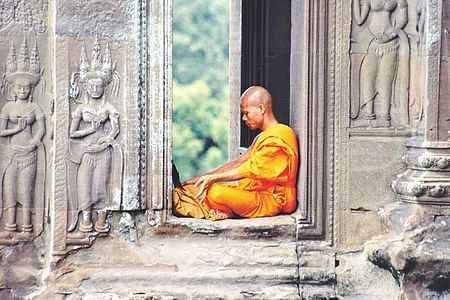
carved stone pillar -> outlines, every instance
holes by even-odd
[[[450,128],[449,117],[450,109],[448,96],[450,95],[448,52],[448,35],[450,7],[447,1],[437,0],[431,1],[418,1],[416,9],[417,15],[417,49],[418,56],[416,69],[418,70],[415,85],[420,87],[418,93],[422,106],[417,133],[406,142],[407,152],[402,159],[407,166],[407,170],[397,176],[392,185],[400,200],[404,202],[427,204],[450,205],[450,147],[449,132]]]
[[[414,92],[422,104],[419,116],[419,123],[415,134],[406,142],[407,152],[402,158],[408,168],[391,183],[401,203],[391,203],[379,210],[379,214],[390,234],[373,239],[365,245],[369,260],[380,267],[390,271],[400,284],[400,299],[426,299],[448,297],[448,285],[450,278],[449,226],[450,222],[450,181],[449,100],[448,29],[450,25],[450,2],[441,0],[416,1],[417,54],[416,65],[411,68],[416,74],[412,77],[417,80],[413,84],[413,93],[410,99],[414,101]]]

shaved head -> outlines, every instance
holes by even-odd
[[[271,109],[272,105],[272,97],[269,91],[263,87],[261,86],[251,86],[243,93],[241,99],[241,103],[245,101],[247,101],[248,106],[249,105],[255,105],[257,106],[261,104],[265,106],[267,110],[268,109]]]
[[[240,103],[241,111],[243,115],[242,119],[250,129],[259,129],[263,130],[274,124],[278,124],[278,122],[273,114],[272,107],[272,96],[268,90],[261,86],[251,86],[242,94]]]

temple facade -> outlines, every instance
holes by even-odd
[[[239,101],[241,92],[254,83],[268,87],[274,93],[274,109],[297,133],[301,155],[296,213],[269,218],[210,221],[176,217],[172,213],[172,0],[10,0],[0,2],[0,206],[0,299],[445,299],[450,298],[450,72],[450,2],[441,0],[230,0],[230,121],[229,154],[233,159],[253,137],[240,122]]]

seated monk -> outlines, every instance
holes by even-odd
[[[247,89],[242,95],[240,105],[243,120],[250,129],[262,129],[261,133],[257,136],[248,150],[236,159],[204,175],[195,177],[184,182],[182,189],[193,195],[204,213],[199,215],[186,213],[184,215],[214,220],[230,218],[234,216],[248,218],[274,216],[283,213],[288,214],[294,212],[296,208],[296,178],[299,158],[298,149],[295,133],[291,128],[278,122],[272,111],[272,96],[264,87],[254,86]],[[239,185],[223,184],[223,182],[239,180]],[[174,212],[178,215],[183,215],[178,208],[174,200]]]

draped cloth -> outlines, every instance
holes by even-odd
[[[203,207],[204,212],[213,209],[246,218],[274,216],[283,213],[289,214],[295,211],[297,203],[296,198],[296,181],[299,158],[297,141],[294,131],[288,126],[281,124],[277,124],[268,128],[255,138],[249,158],[243,164],[238,167],[238,171],[244,178],[239,181],[239,185],[216,183],[209,188]],[[200,214],[193,216],[193,217],[210,219],[210,216]],[[175,211],[179,215],[184,215],[174,206]]]
[[[31,208],[32,212],[37,214],[37,219],[41,220],[43,216],[45,197],[45,173],[46,157],[44,143],[38,142],[37,149],[25,156],[20,156],[16,154],[13,146],[8,144],[0,144],[0,179],[0,217],[1,219],[3,209],[15,207],[19,199],[11,199],[16,201],[10,202],[4,197],[5,183],[18,180],[14,178],[7,179],[7,174],[9,169],[17,169],[17,172],[25,172],[30,180],[34,181],[32,185],[34,189],[31,194],[32,198],[28,199],[29,203],[20,203],[22,207]],[[30,173],[27,168],[32,165],[36,165]],[[14,186],[15,192],[24,187]]]
[[[121,201],[122,193],[123,155],[122,150],[119,144],[115,142],[100,152],[88,152],[85,143],[75,140],[70,140],[70,151],[66,161],[68,189],[68,230],[73,231],[76,227],[78,220],[78,215],[80,211],[87,209],[91,206],[96,209],[100,209],[119,210]],[[79,180],[79,170],[83,165],[87,167],[96,168],[103,168],[102,171],[108,170],[108,173],[102,174],[101,178],[93,178],[91,185],[84,187],[78,186]],[[92,189],[97,190],[94,197],[87,201],[82,196],[87,192],[82,190],[85,189],[92,193]],[[106,170],[105,166],[106,164],[110,165]]]

